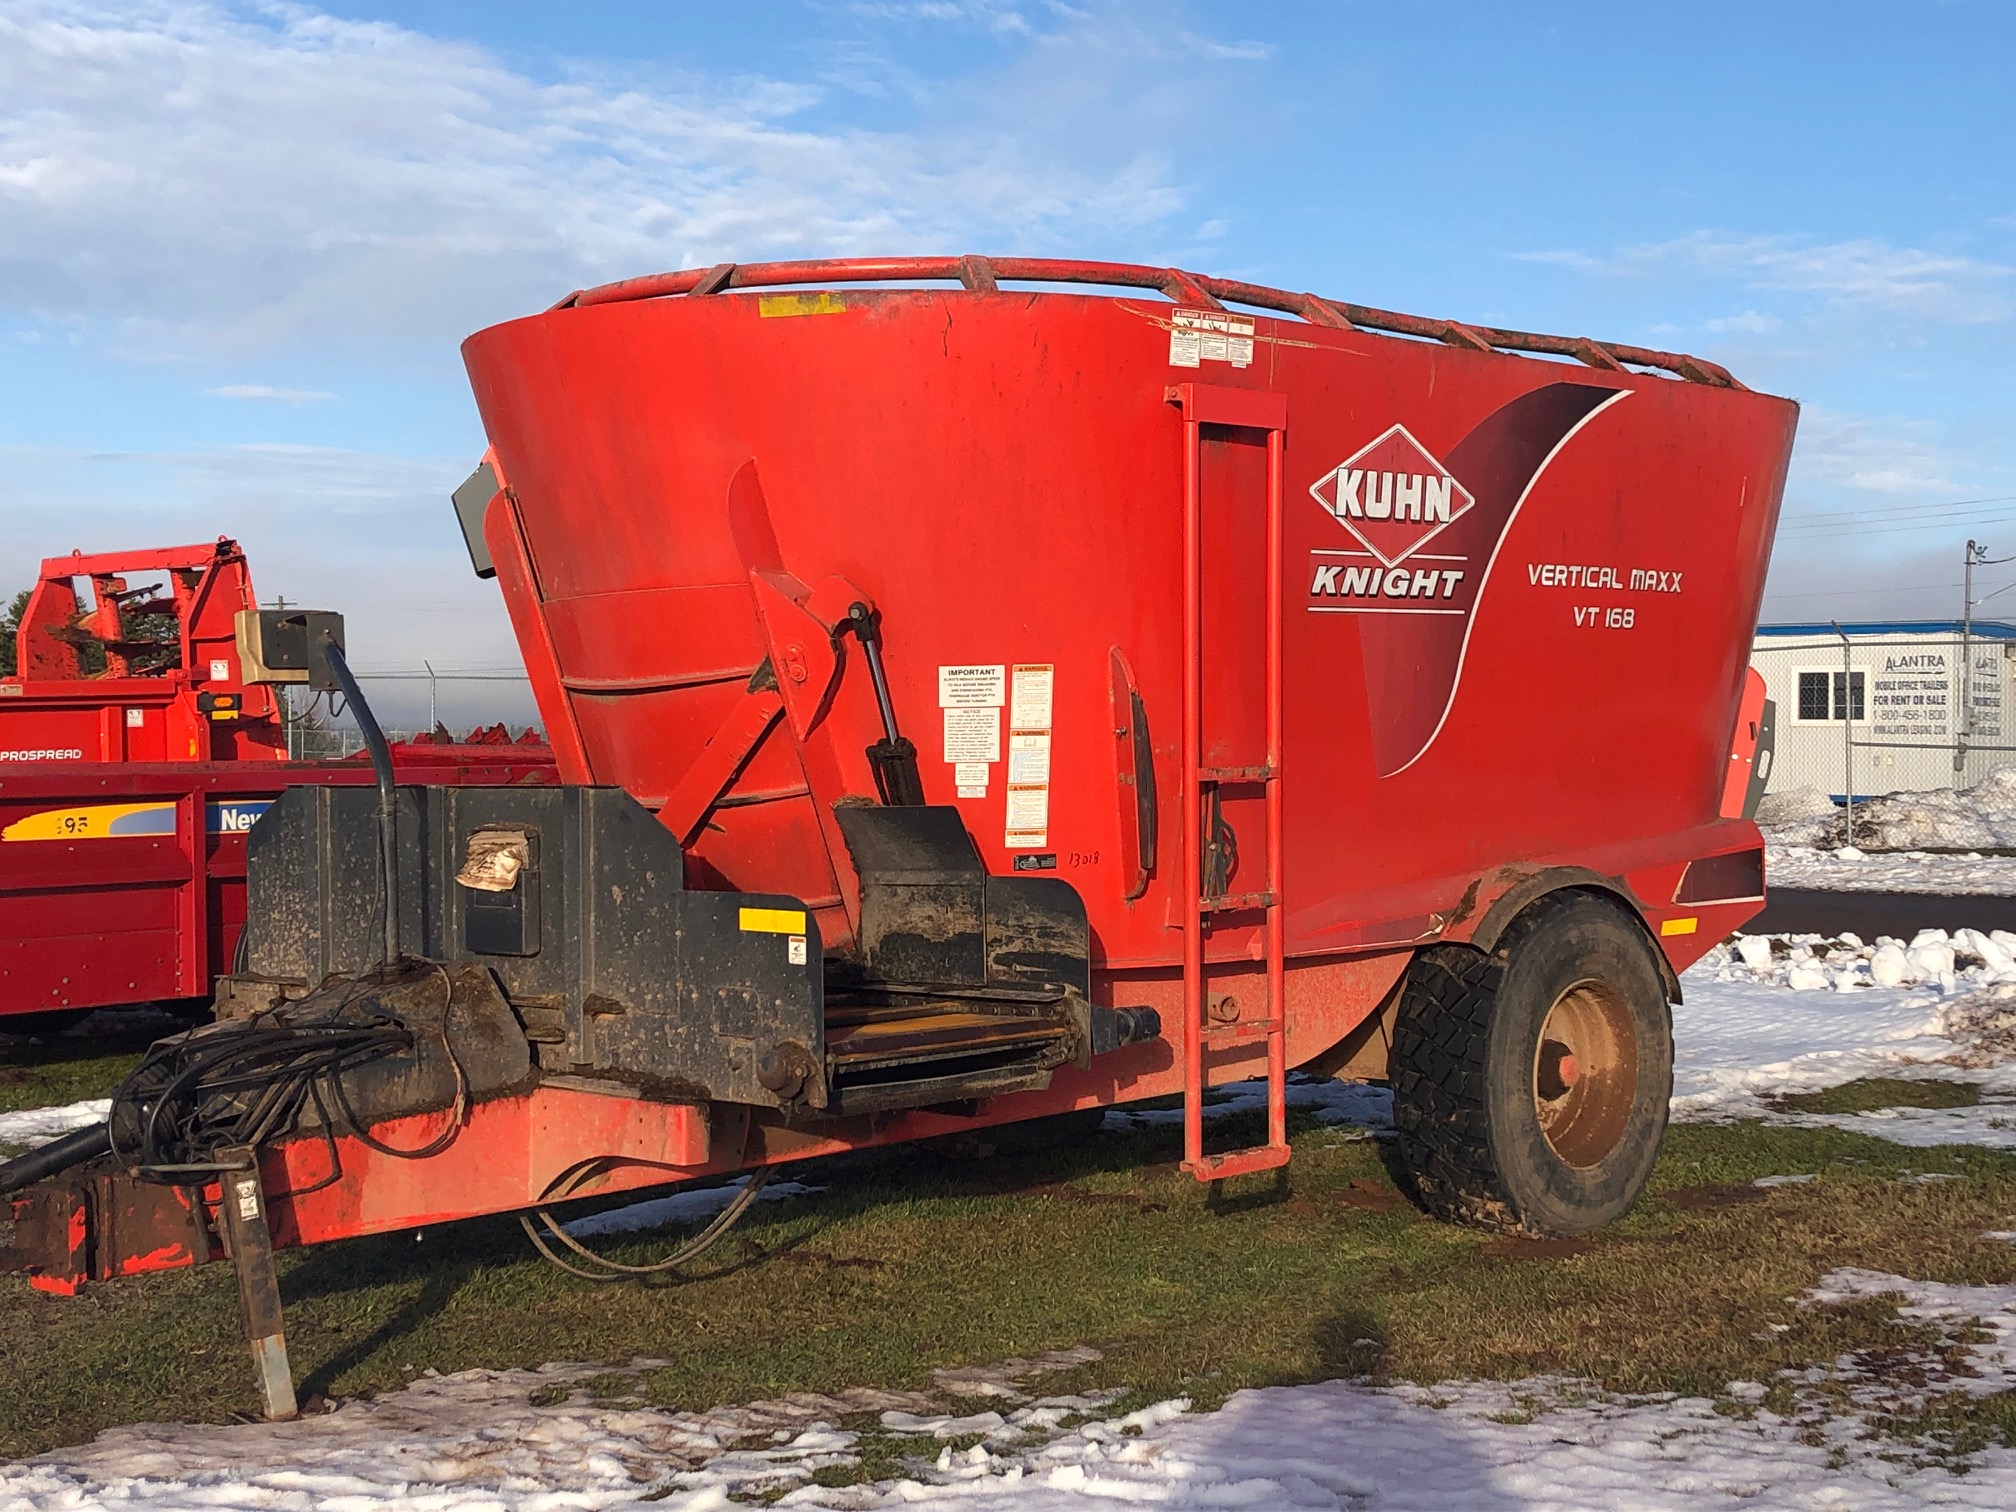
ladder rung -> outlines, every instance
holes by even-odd
[[[1264,909],[1274,906],[1275,899],[1271,891],[1264,890],[1255,892],[1200,899],[1198,905],[1200,912],[1208,913],[1241,910]]]
[[[1204,1157],[1183,1163],[1182,1170],[1202,1181],[1219,1180],[1250,1173],[1275,1169],[1288,1164],[1291,1149],[1285,1145],[1269,1145]]]
[[[1204,1043],[1213,1047],[1246,1043],[1269,1038],[1281,1031],[1280,1020],[1271,1019],[1206,1025],[1203,1031]]]
[[[1204,767],[1199,769],[1198,776],[1200,782],[1226,783],[1269,782],[1277,776],[1277,769],[1270,763],[1256,766],[1228,767]]]

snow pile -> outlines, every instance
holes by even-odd
[[[1993,768],[1972,789],[1947,788],[1889,794],[1856,804],[1853,842],[1866,849],[1971,848],[2016,846],[2016,766],[2003,765]]]
[[[1944,994],[2008,986],[2016,996],[2016,932],[1924,929],[1907,941],[1881,935],[1869,945],[1850,932],[1831,937],[1812,934],[1740,935],[1711,949],[1688,973],[1688,981],[1747,982],[1805,991],[1934,986]]]
[[[1910,1416],[1954,1393],[1977,1398],[2016,1387],[2016,1287],[1940,1286],[1859,1270],[1835,1270],[1804,1301],[1807,1306],[1897,1294],[1902,1319],[1940,1332],[1940,1348],[1877,1348],[1781,1376],[1775,1398],[1766,1382],[1731,1382],[1717,1398],[1611,1395],[1563,1378],[1384,1389],[1350,1381],[1236,1392],[1219,1412],[1199,1414],[1180,1398],[1117,1417],[1103,1416],[1110,1393],[1028,1398],[1028,1377],[1097,1356],[1086,1349],[997,1367],[939,1387],[987,1385],[993,1405],[961,1413],[926,1394],[857,1390],[691,1414],[553,1400],[603,1367],[461,1373],[291,1425],[134,1427],[0,1470],[0,1512],[114,1505],[168,1512],[205,1508],[502,1509],[655,1507],[695,1512],[758,1497],[791,1508],[858,1509],[944,1505],[979,1512],[1055,1512],[1135,1503],[1182,1508],[1374,1509],[1531,1508],[1563,1512],[1804,1506],[1871,1512],[1923,1507],[2004,1508],[2016,1501],[2016,1451],[1998,1447],[1967,1454],[1931,1429],[1912,1434]],[[813,1476],[857,1465],[864,1435],[835,1426],[843,1416],[872,1411],[910,1459],[907,1476],[877,1484],[825,1487]]]
[[[1826,794],[1814,788],[1803,787],[1763,795],[1754,819],[1770,840],[1786,845],[1815,846],[1839,839],[1844,809]]]
[[[110,1099],[96,1099],[59,1107],[49,1107],[0,1113],[0,1145],[34,1147],[67,1132],[106,1120],[110,1111]]]
[[[1766,875],[1770,888],[1953,894],[2016,894],[2016,857],[1985,857],[1977,853],[1937,854],[1914,850],[1873,855],[1853,846],[1830,850],[1773,843],[1766,846]]]
[[[1899,792],[1856,802],[1851,836],[1846,809],[1815,788],[1803,788],[1765,795],[1756,816],[1767,842],[1767,876],[1773,886],[1838,890],[1925,891],[1967,893],[2016,892],[2016,858],[1982,856],[1979,851],[2016,847],[2016,765],[1995,766],[1973,788]]]

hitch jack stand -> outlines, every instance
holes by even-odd
[[[257,1376],[265,1417],[270,1421],[294,1420],[299,1414],[285,1339],[283,1314],[255,1149],[234,1145],[219,1152],[222,1162],[230,1168],[222,1175],[220,1208],[226,1242],[237,1279],[241,1320]]]

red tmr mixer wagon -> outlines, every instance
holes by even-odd
[[[502,588],[559,762],[555,788],[289,789],[251,835],[246,967],[222,984],[217,1028],[156,1049],[100,1129],[0,1173],[17,1194],[16,1261],[48,1286],[232,1253],[270,1388],[280,1336],[268,1249],[781,1164],[830,1152],[1181,1094],[1186,1169],[1206,1181],[1285,1164],[1288,1070],[1391,1081],[1401,1156],[1422,1204],[1449,1218],[1553,1235],[1589,1231],[1624,1212],[1646,1181],[1666,1119],[1677,974],[1762,905],[1762,846],[1736,781],[1760,733],[1745,674],[1796,410],[1686,356],[1415,318],[1162,268],[964,257],[718,267],[616,283],[473,336],[463,350],[493,451],[456,500],[476,565]],[[1270,1115],[1258,1145],[1220,1149],[1204,1116],[1208,1087],[1265,1077]]]
[[[47,1032],[74,1022],[96,1008],[167,1000],[207,1007],[216,978],[232,968],[244,919],[246,835],[283,788],[293,783],[368,784],[373,774],[360,760],[291,762],[276,684],[309,682],[313,668],[271,668],[258,659],[261,629],[302,615],[259,611],[245,554],[234,541],[223,537],[203,545],[45,558],[15,631],[16,672],[0,679],[0,1033]],[[503,783],[551,778],[552,754],[542,745],[509,743],[499,730],[483,743],[411,741],[395,748],[398,767],[408,781]],[[316,614],[312,622],[340,625],[340,616]]]

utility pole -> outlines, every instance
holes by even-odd
[[[428,731],[430,739],[438,725],[436,675],[429,661],[423,659],[423,666],[427,671],[430,687],[430,704]]]
[[[1956,734],[1953,768],[1956,780],[1953,786],[1960,787],[1968,738],[1972,732],[1972,686],[1971,629],[1973,609],[1980,603],[1997,596],[2008,589],[1997,589],[1976,601],[1972,591],[1973,569],[1978,565],[1994,565],[2016,560],[2016,557],[1993,559],[1986,557],[1986,547],[1970,539],[1966,545],[1963,567],[1963,613],[1961,623],[1960,651],[1961,669],[1957,689],[1960,706],[1952,724]]]
[[[1855,843],[1855,802],[1853,774],[1854,723],[1852,643],[1838,621],[1832,621],[1833,629],[1842,642],[1843,668],[1839,703],[1842,713],[1844,775],[1845,843],[1851,846]]]

